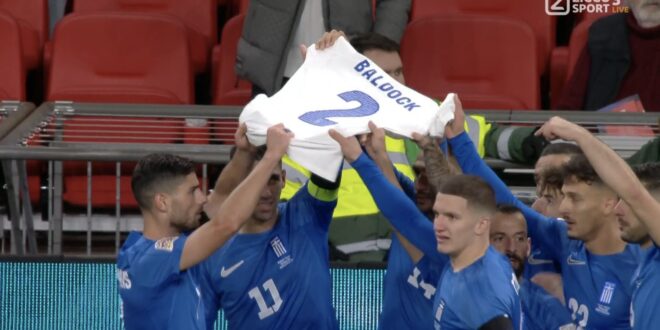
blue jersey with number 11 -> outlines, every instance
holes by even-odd
[[[217,315],[217,310],[222,307],[230,329],[334,329],[338,328],[331,295],[332,289],[328,255],[328,228],[336,202],[336,191],[321,190],[310,181],[289,201],[279,205],[279,219],[271,230],[256,234],[237,234],[203,264],[204,279],[202,283],[204,290],[211,293],[204,296],[207,309],[207,323],[210,330]]]

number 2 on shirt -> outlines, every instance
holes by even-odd
[[[327,126],[336,124],[337,122],[327,119],[331,117],[362,117],[371,115],[379,111],[379,103],[367,94],[358,90],[354,90],[337,94],[341,99],[347,102],[355,101],[359,102],[359,106],[349,109],[336,109],[311,111],[299,116],[299,119],[312,125],[319,126]]]
[[[258,316],[260,320],[261,320],[272,315],[279,310],[283,302],[280,295],[278,290],[272,278],[270,278],[264,282],[262,286],[264,290],[270,293],[274,305],[268,306],[260,289],[258,286],[251,289],[248,293],[249,297],[255,300],[258,306],[259,310]]]

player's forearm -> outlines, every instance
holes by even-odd
[[[449,164],[438,145],[434,143],[431,143],[424,146],[423,151],[426,173],[428,180],[431,185],[434,192],[438,191],[440,187],[451,175]]]
[[[223,221],[229,224],[231,230],[238,231],[251,215],[259,200],[261,192],[271,176],[274,169],[278,166],[280,159],[268,153],[261,159],[250,173],[226,199],[220,207],[218,212],[210,221]],[[219,217],[225,220],[215,219]]]
[[[267,155],[257,165],[250,174],[225,200],[215,213],[209,215],[212,219],[190,234],[185,244],[180,263],[180,269],[184,270],[199,263],[208,257],[234,235],[250,217],[259,199],[262,190],[269,180],[273,170],[279,163],[278,158]]]
[[[400,191],[404,191],[399,181],[399,178],[396,173],[394,168],[389,158],[386,153],[377,156],[375,161],[381,171],[382,171],[389,182]],[[405,251],[406,251],[414,263],[417,263],[423,256],[422,252],[418,249],[395,228],[395,233]],[[408,197],[412,199],[409,195]]]
[[[657,245],[660,241],[660,205],[645,188],[639,180],[633,171],[624,160],[617,155],[615,151],[610,148],[585,129],[575,140],[581,148],[596,172],[606,185],[612,189],[625,201],[629,204],[630,208],[636,215],[648,228],[652,238]]]
[[[216,213],[226,198],[246,177],[249,173],[255,158],[250,152],[239,149],[237,149],[233,157],[223,170],[217,180],[212,193],[209,197],[207,204],[205,206],[205,211],[209,216]]]
[[[392,185],[370,159],[363,153],[360,157],[351,164],[359,174],[370,192],[379,209],[395,228],[426,255],[435,259],[440,257],[436,249],[436,243],[432,225],[424,215],[418,210],[416,206],[403,192]]]

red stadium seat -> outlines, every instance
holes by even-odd
[[[44,44],[48,38],[48,4],[47,0],[0,0],[0,10],[4,10],[16,19],[20,28],[21,38],[21,43],[23,51],[24,61],[25,68],[29,70],[37,68],[41,66],[42,54],[42,49]]]
[[[217,4],[215,0],[100,0],[75,0],[73,13],[89,13],[103,11],[165,14],[179,19],[187,28],[191,54],[194,66],[196,72],[203,72],[207,70],[209,62],[209,55],[212,47],[217,41]]]
[[[237,51],[237,45],[241,35],[244,19],[244,15],[241,14],[233,17],[228,21],[223,29],[222,36],[222,43],[214,48],[213,57],[213,103],[219,105],[244,105],[249,102],[251,95],[251,86],[250,82],[239,78],[235,72],[235,66]]]
[[[0,100],[25,100],[25,72],[20,39],[20,29],[18,24],[14,18],[5,12],[0,10],[0,46],[0,75]]]
[[[187,40],[184,26],[177,21],[164,16],[133,14],[104,13],[82,15],[72,14],[65,17],[58,25],[54,35],[53,50],[47,97],[48,100],[73,100],[81,102],[114,102],[137,103],[188,104],[193,103],[193,87],[189,56],[186,48]]]
[[[193,102],[193,77],[187,45],[187,35],[185,27],[179,21],[168,16],[130,13],[98,13],[94,14],[73,14],[66,17],[59,23],[54,35],[52,62],[47,96],[48,100],[66,100],[82,102],[189,104]],[[115,165],[111,163],[95,164],[93,171],[93,205],[103,207],[112,207],[115,202]],[[68,203],[81,206],[86,204],[86,164],[82,162],[66,162],[63,199]],[[144,127],[136,128],[124,127],[115,132],[97,133],[106,137],[117,137],[111,142],[156,143],[167,143],[178,142],[183,124],[180,120],[156,141],[146,139],[150,129]],[[94,142],[94,125],[110,118],[81,118],[64,122],[65,141],[80,141],[86,135],[85,141]],[[128,184],[121,184],[121,202],[123,206],[136,207]],[[122,182],[129,180],[132,164],[126,164],[122,169]],[[86,128],[90,133],[80,130]]]
[[[544,0],[412,0],[411,21],[426,17],[438,15],[469,14],[493,16],[518,20],[528,24],[532,29],[537,40],[538,63],[540,72],[544,73],[548,64],[551,50],[555,47],[556,25],[555,17],[546,14]],[[515,39],[510,41],[515,44]]]
[[[448,92],[458,92],[465,107],[471,109],[539,109],[539,74],[537,70],[536,43],[532,30],[524,23],[494,17],[458,15],[421,18],[410,23],[406,30],[402,41],[401,50],[406,81],[409,86],[431,97],[442,100]]]

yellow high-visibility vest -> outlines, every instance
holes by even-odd
[[[338,195],[338,203],[332,217],[344,217],[377,214],[379,211],[370,193],[357,172],[348,163],[344,162],[340,187]],[[309,178],[310,172],[286,156],[283,159],[283,168],[286,172],[286,183],[281,195],[282,199],[290,199],[302,186]],[[412,180],[416,179],[415,174],[406,154],[405,143],[403,139],[397,139],[386,136],[386,149],[390,158],[397,170]],[[487,132],[492,126],[486,122],[484,116],[466,116],[465,125],[466,131],[477,148],[481,158],[485,155],[484,141]]]
[[[371,195],[357,172],[345,162],[344,163],[338,197],[338,204],[335,209],[333,217],[342,217],[374,214],[379,212]],[[310,175],[309,171],[286,156],[283,160],[283,168],[286,172],[286,184],[281,194],[281,198],[286,199],[290,199],[307,180]],[[387,136],[386,139],[386,149],[390,158],[397,170],[414,181],[415,174],[406,154],[404,139],[397,139]]]

